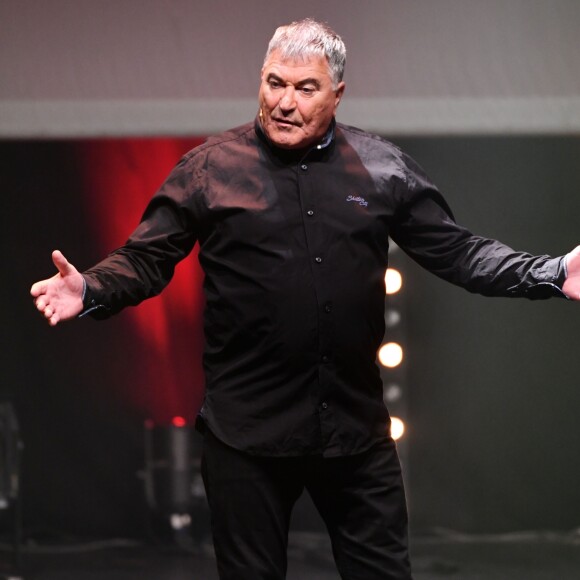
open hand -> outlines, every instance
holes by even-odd
[[[30,291],[37,309],[47,320],[50,325],[54,326],[61,322],[75,317],[82,312],[83,306],[82,299],[84,283],[82,276],[74,266],[70,264],[60,251],[56,250],[52,253],[52,261],[59,272],[51,278],[34,283]]]
[[[563,285],[562,290],[567,297],[573,300],[580,300],[580,246],[578,246],[568,254],[566,258],[567,262],[567,278]]]

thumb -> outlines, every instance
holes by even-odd
[[[65,277],[66,276],[72,274],[75,270],[74,266],[72,266],[65,257],[59,250],[55,250],[52,254],[52,259],[54,264],[61,276]]]

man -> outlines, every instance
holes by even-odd
[[[203,474],[212,516],[212,530],[221,579],[280,579],[285,577],[288,526],[293,505],[305,487],[327,525],[339,574],[347,580],[410,579],[405,499],[396,448],[388,433],[388,415],[382,401],[382,387],[375,357],[384,333],[384,272],[387,266],[388,235],[425,268],[453,283],[483,295],[580,298],[580,246],[562,259],[518,253],[498,242],[476,236],[456,224],[442,196],[412,160],[382,138],[336,123],[335,114],[344,92],[345,47],[340,38],[325,25],[307,19],[278,29],[270,42],[261,74],[257,120],[212,138],[184,156],[147,207],[140,224],[124,246],[81,275],[57,250],[52,256],[59,273],[32,286],[36,306],[52,326],[85,313],[103,319],[160,292],[170,280],[175,265],[199,242],[199,258],[205,272],[206,394],[199,422],[204,438]]]

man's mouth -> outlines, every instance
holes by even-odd
[[[281,126],[290,127],[296,127],[300,125],[298,123],[285,118],[273,117],[272,120],[277,124]]]

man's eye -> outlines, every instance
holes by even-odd
[[[281,87],[281,83],[279,81],[271,80],[270,79],[269,84],[270,88],[275,89],[279,88]]]
[[[304,86],[306,87],[301,87],[300,90],[304,95],[309,96],[313,95],[315,91],[316,90],[312,87]]]

